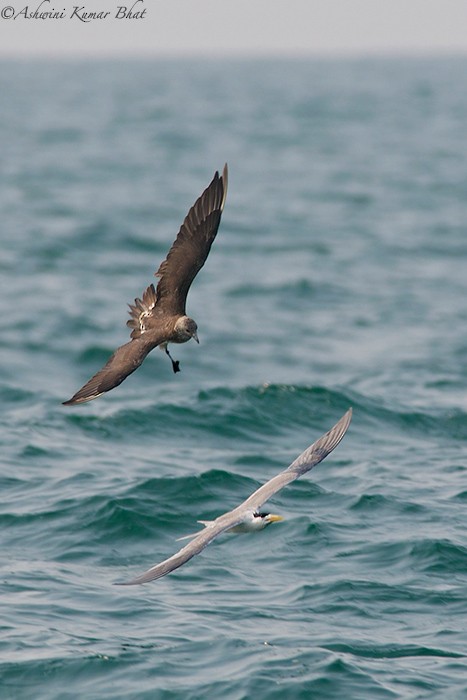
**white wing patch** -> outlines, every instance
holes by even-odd
[[[157,302],[157,298],[156,291],[152,283],[145,291],[142,296],[142,299],[136,297],[134,304],[130,304],[128,305],[130,309],[129,313],[131,317],[127,322],[127,326],[133,329],[131,336],[133,339],[139,337],[148,330],[146,319],[152,316],[153,310]]]

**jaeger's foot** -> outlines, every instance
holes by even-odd
[[[165,350],[166,353],[170,359],[172,363],[173,372],[175,373],[180,372],[180,366],[179,368],[180,362],[173,359],[168,349],[168,347],[166,347]]]

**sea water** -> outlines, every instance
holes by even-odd
[[[2,61],[0,76],[0,189],[1,281],[0,390],[1,488],[0,513],[1,573],[0,696],[8,700],[176,700],[467,698],[467,468],[467,102],[465,58],[310,60],[186,60],[50,62]],[[121,386],[90,404],[69,408],[61,406],[128,338],[126,307],[152,282],[190,206],[225,162],[229,165],[229,193],[218,236],[188,298],[188,313],[198,322],[200,342],[171,348],[182,369],[174,376],[168,358],[156,349]],[[177,538],[197,529],[197,519],[211,519],[237,505],[333,425],[351,405],[355,414],[347,435],[335,451],[313,471],[275,495],[266,508],[285,519],[254,535],[224,535],[175,573],[144,587],[120,588],[113,583],[135,576],[178,550]]]

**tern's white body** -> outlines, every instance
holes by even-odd
[[[268,526],[269,524],[283,520],[282,516],[266,513],[260,513],[254,512],[247,515],[244,521],[230,529],[228,532],[235,533],[243,533],[256,532],[262,530]]]

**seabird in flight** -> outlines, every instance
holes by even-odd
[[[222,533],[228,531],[250,532],[263,529],[272,522],[282,520],[281,516],[260,512],[259,508],[272,496],[285,486],[310,470],[319,463],[337,446],[344,436],[349,426],[353,409],[349,409],[335,426],[304,451],[289,467],[274,477],[258,489],[242,503],[234,509],[220,516],[213,521],[200,521],[205,527],[199,532],[189,536],[192,540],[174,555],[127,582],[122,582],[116,585],[131,585],[142,584],[162,577],[180,567],[200,552],[215,538]]]
[[[134,305],[130,305],[130,319],[126,323],[132,329],[131,340],[117,349],[102,369],[96,374],[70,399],[64,405],[80,404],[94,399],[122,383],[126,377],[139,367],[149,352],[158,346],[165,351],[171,360],[174,373],[179,371],[179,362],[172,359],[167,343],[183,343],[193,338],[198,342],[196,322],[186,315],[186,300],[188,291],[195,277],[204,264],[217,233],[226,198],[228,173],[226,164],[221,177],[217,171],[210,184],[190,209],[168,254],[155,274],[159,279],[156,289],[152,283],[140,298],[135,299]]]

